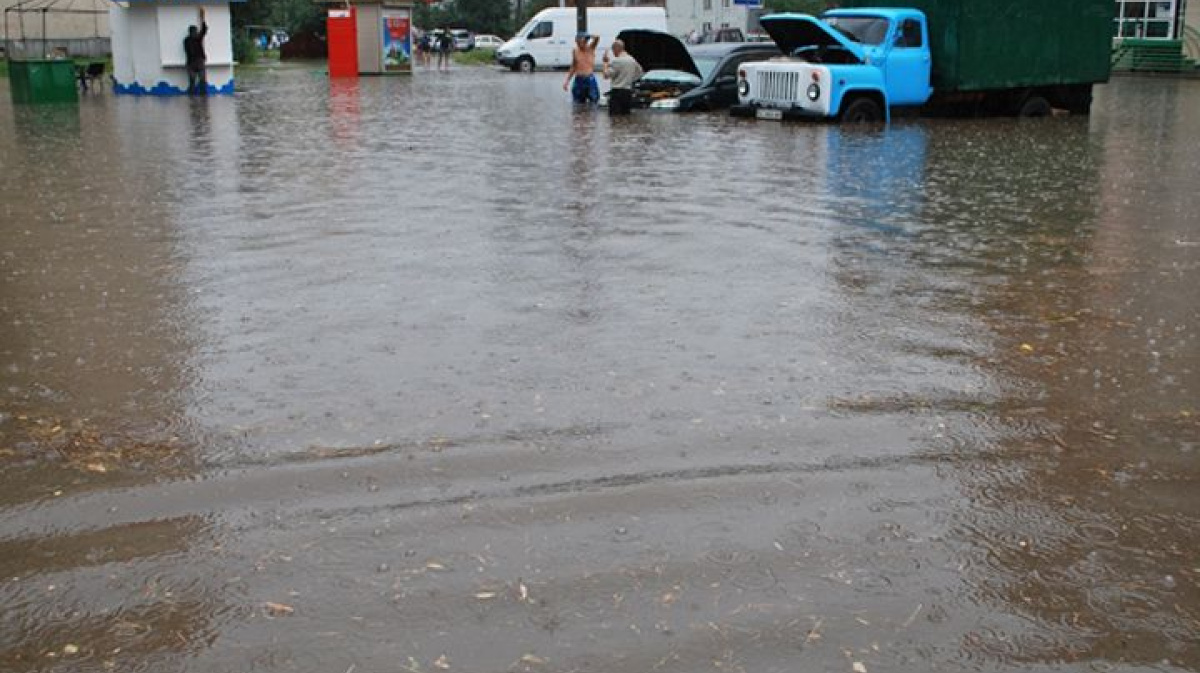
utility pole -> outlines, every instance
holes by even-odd
[[[587,15],[587,0],[576,0],[577,18],[577,34],[587,33],[588,28]]]

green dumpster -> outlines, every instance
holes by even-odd
[[[76,66],[72,60],[61,59],[27,60],[9,60],[9,76],[13,103],[63,103],[76,102],[78,98]]]

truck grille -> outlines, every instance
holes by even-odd
[[[799,91],[800,73],[792,71],[783,71],[761,70],[757,74],[756,98],[761,101],[771,103],[792,104],[799,100]]]

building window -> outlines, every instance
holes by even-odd
[[[1171,39],[1176,36],[1177,16],[1180,4],[1179,0],[1116,0],[1116,10],[1114,24],[1114,38]]]
[[[706,11],[710,11],[713,9],[712,0],[704,0],[703,5],[703,9]]]

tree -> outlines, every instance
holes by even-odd
[[[282,28],[292,34],[318,30],[323,32],[324,18],[324,7],[309,0],[255,0],[251,2],[239,2],[231,4],[232,23],[235,32],[241,32],[244,27],[249,25]]]
[[[512,8],[508,0],[454,0],[453,7],[458,16],[459,26],[480,33],[507,34],[511,30],[512,18]]]
[[[417,2],[414,12],[414,21],[417,26],[426,29],[443,27],[464,28],[479,33],[508,34],[512,29],[513,7],[507,0],[445,0],[436,5]]]

